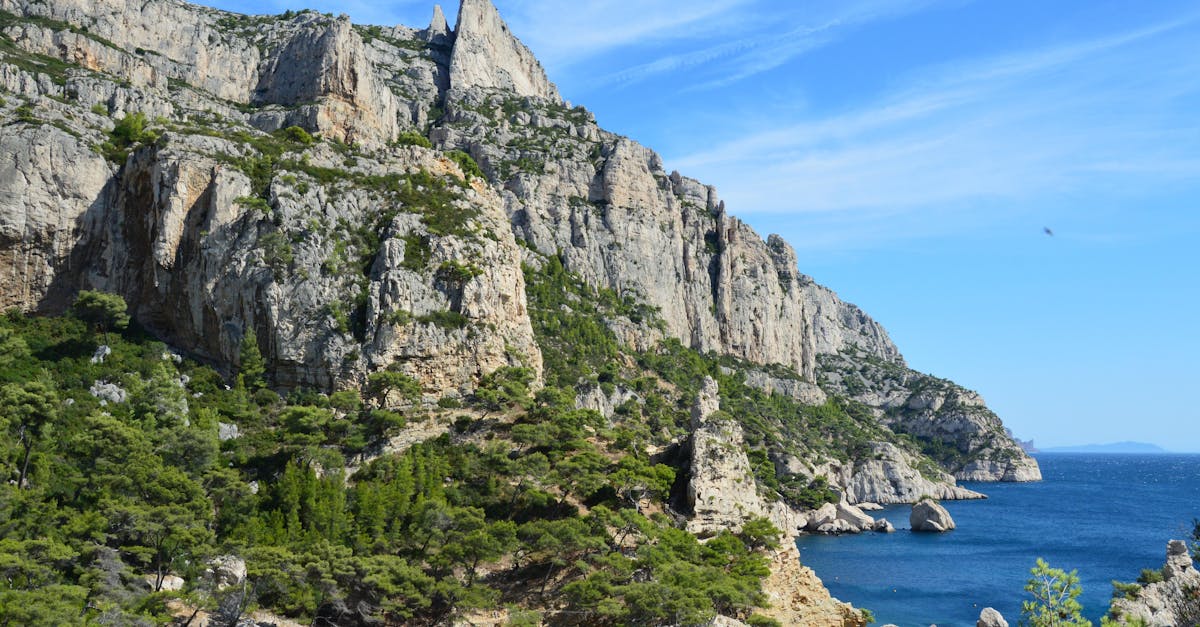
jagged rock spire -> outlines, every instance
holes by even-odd
[[[429,27],[426,32],[428,40],[432,41],[440,37],[444,37],[449,36],[450,30],[444,13],[440,5],[434,5],[433,16]]]
[[[488,87],[510,90],[521,96],[528,96],[561,101],[557,88],[549,81],[543,68],[531,51],[513,35],[490,0],[462,0],[456,24],[455,41],[450,63],[450,79],[452,88]]]

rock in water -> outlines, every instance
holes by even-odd
[[[845,502],[840,502],[837,506],[837,519],[845,521],[859,531],[873,529],[875,525],[875,520],[870,516],[865,514],[862,510],[855,506]]]
[[[837,519],[837,507],[831,503],[826,503],[816,510],[809,513],[807,521],[807,530],[811,532],[818,532],[823,526],[830,525]]]
[[[914,504],[910,518],[910,525],[913,532],[946,532],[956,528],[954,521],[947,510],[937,502],[930,499],[926,499]]]
[[[977,627],[1009,627],[1008,623],[998,611],[990,607],[983,610],[977,623]]]

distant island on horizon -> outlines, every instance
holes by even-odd
[[[1043,453],[1099,453],[1122,454],[1165,454],[1173,453],[1155,444],[1140,442],[1127,441],[1123,442],[1104,444],[1093,444],[1058,447],[1050,447],[1038,450]]]

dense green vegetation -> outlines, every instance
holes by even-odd
[[[450,433],[390,456],[370,457],[371,446],[412,422],[451,417],[411,403],[421,394],[417,382],[393,369],[373,375],[364,395],[349,390],[328,395],[297,390],[284,399],[265,386],[269,373],[252,332],[243,340],[239,368],[230,386],[213,369],[180,359],[131,325],[118,297],[85,292],[69,318],[28,318],[12,312],[0,320],[0,426],[8,434],[0,451],[0,513],[4,579],[0,586],[0,624],[82,624],[101,619],[122,623],[165,620],[170,596],[229,617],[259,606],[293,618],[430,624],[476,610],[512,606],[517,613],[601,624],[699,624],[718,612],[745,617],[764,602],[759,585],[768,568],[760,549],[774,544],[778,532],[764,522],[701,543],[661,512],[675,481],[675,469],[654,462],[595,412],[575,409],[573,393],[552,386],[530,396],[531,371],[505,368],[485,379]],[[207,571],[213,557],[239,555],[248,566],[247,584],[220,589]],[[180,592],[157,592],[170,575],[188,582]],[[217,437],[235,425],[239,437]]]
[[[722,368],[732,362],[715,354],[702,354],[673,339],[664,340],[654,351],[635,352],[619,343],[608,322],[621,318],[653,328],[661,325],[657,311],[639,303],[634,297],[588,286],[565,268],[558,256],[549,256],[539,268],[525,267],[530,314],[546,366],[547,384],[570,389],[598,388],[609,394],[619,387],[635,392],[642,402],[628,403],[618,410],[615,427],[630,441],[663,444],[687,430],[691,406],[705,377],[712,377],[720,383],[721,409],[736,417],[744,429],[748,455],[758,484],[768,498],[782,498],[799,507],[812,508],[838,499],[824,477],[778,476],[771,456],[789,454],[807,457],[817,454],[845,460],[870,457],[871,442],[895,438],[883,429],[860,403],[835,398],[820,406],[805,406],[786,396],[769,394],[746,384],[741,369]]]

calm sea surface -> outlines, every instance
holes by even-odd
[[[1134,581],[1142,568],[1157,568],[1164,564],[1167,540],[1187,538],[1192,518],[1200,518],[1200,455],[1120,455],[1038,454],[1045,481],[1035,484],[963,484],[990,496],[986,501],[944,503],[959,527],[949,534],[913,534],[908,529],[909,506],[892,507],[871,515],[887,517],[897,528],[895,535],[867,534],[835,538],[807,536],[798,540],[803,563],[814,569],[836,597],[873,610],[879,623],[894,623],[901,626],[974,626],[982,607],[996,607],[1013,626],[1020,619],[1020,603],[1027,596],[1022,588],[1037,557],[1044,557],[1053,567],[1078,570],[1082,580],[1085,614],[1096,622],[1107,610],[1113,580]]]

